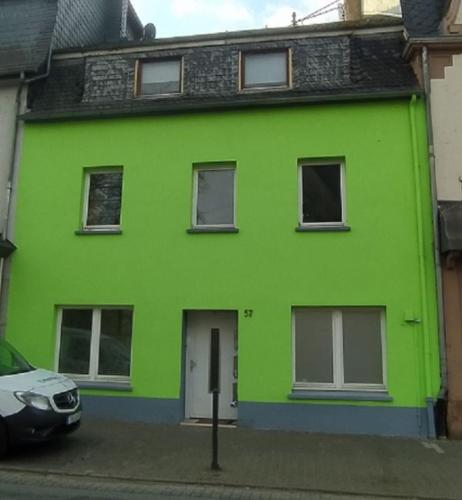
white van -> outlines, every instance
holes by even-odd
[[[10,445],[32,442],[44,441],[76,430],[80,426],[81,408],[79,392],[75,383],[67,377],[57,373],[32,367],[10,344],[0,338],[0,456],[5,453]]]

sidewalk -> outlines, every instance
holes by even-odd
[[[148,481],[287,489],[365,495],[376,495],[434,499],[462,499],[462,442],[413,440],[396,438],[321,435],[240,429],[220,429],[220,472],[210,472],[211,429],[207,428],[180,426],[159,426],[137,423],[125,423],[96,420],[86,420],[78,432],[60,441],[15,452],[0,462],[0,471],[25,470],[37,472]]]

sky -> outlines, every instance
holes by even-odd
[[[291,22],[293,12],[297,12],[297,17],[301,18],[332,2],[331,0],[192,0],[131,0],[143,24],[154,23],[157,29],[157,37],[164,37],[177,36],[256,28],[288,26]],[[338,20],[338,11],[334,11],[324,16],[317,17],[314,22],[328,22]]]

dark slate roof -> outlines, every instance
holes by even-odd
[[[411,37],[421,37],[435,35],[439,34],[440,29],[440,25],[448,4],[448,0],[401,0],[403,20],[407,31]]]
[[[42,119],[173,112],[185,110],[223,108],[238,106],[283,104],[340,99],[354,99],[363,96],[407,95],[420,91],[412,69],[402,58],[404,39],[401,30],[387,33],[367,34],[350,34],[342,32],[335,36],[322,35],[314,37],[290,38],[261,42],[232,43],[194,47],[156,49],[152,47],[143,47],[143,52],[112,52],[79,55],[74,58],[54,60],[49,80],[34,85],[31,90],[29,106],[31,110],[26,119]],[[277,91],[245,92],[239,91],[239,51],[290,48],[292,52],[292,89]],[[143,98],[134,96],[136,60],[156,57],[183,57],[184,65],[183,94],[166,98]]]
[[[32,3],[28,0],[0,0],[0,76],[17,75],[22,71],[29,72],[36,72],[46,59],[49,49],[55,23],[57,10],[57,0],[36,0]]]
[[[23,71],[30,74],[37,72],[46,61],[51,44],[54,50],[62,48],[81,47],[108,42],[121,43],[122,0],[0,0],[0,77],[17,75]],[[138,39],[142,36],[143,27],[132,5],[128,2],[127,25],[127,38]]]

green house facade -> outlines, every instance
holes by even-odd
[[[384,35],[357,25],[355,36],[336,34],[334,26],[326,48],[338,57],[334,76],[318,57],[318,70],[331,75],[328,90],[322,74],[313,75],[307,88],[306,60],[319,54],[322,35],[303,28],[306,38],[294,40],[291,30],[259,32],[235,36],[224,49],[211,39],[196,37],[199,47],[190,48],[191,39],[155,47],[107,49],[85,55],[68,53],[58,56],[49,82],[37,94],[26,120],[18,193],[8,310],[7,338],[36,365],[69,374],[81,385],[85,414],[120,419],[170,423],[206,421],[211,415],[210,376],[211,337],[220,337],[220,418],[241,426],[305,431],[417,436],[433,436],[435,429],[433,410],[440,386],[436,301],[424,101],[409,68],[397,57],[388,61],[392,48],[398,55],[403,35],[397,28]],[[401,70],[403,81],[396,87],[396,73],[380,72],[361,56],[366,46],[378,52],[374,62]],[[365,83],[351,72],[359,66],[376,76]],[[79,78],[86,83],[79,102],[71,95]],[[386,50],[370,43],[379,38],[388,40]],[[98,71],[105,72],[104,86],[97,77]],[[235,87],[223,88],[223,77]],[[122,61],[130,70],[119,71]]]

